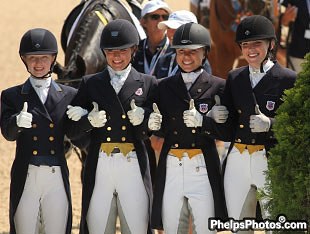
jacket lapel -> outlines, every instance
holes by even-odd
[[[29,100],[33,106],[33,111],[38,114],[43,116],[48,119],[51,120],[51,119],[47,110],[41,101],[39,97],[34,89],[31,84],[29,78],[24,84],[21,91],[22,95],[26,95],[28,96],[27,100]]]
[[[246,101],[249,105],[250,106],[254,108],[254,107],[256,103],[256,99],[253,92],[249,75],[250,75],[248,67],[246,67],[240,73],[237,78],[236,76],[236,82],[235,87],[236,85],[236,89],[240,90],[240,92],[238,92],[238,97],[242,100]]]
[[[279,77],[278,71],[277,73],[279,66],[280,65],[276,63],[265,75],[255,87],[253,91],[255,92],[253,93],[269,93],[271,89],[273,89],[278,88],[279,84],[279,82],[275,82],[273,81]]]
[[[136,92],[142,92],[141,95],[142,95],[144,90],[139,90],[143,85],[143,81],[140,74],[134,69],[132,68],[125,82],[118,95],[119,99],[120,99],[121,103],[125,104]]]
[[[122,104],[112,85],[111,84],[111,79],[109,73],[107,69],[105,69],[98,79],[99,80],[97,88],[100,89],[99,93],[102,93],[102,96],[100,98],[100,103],[104,103],[104,104],[103,108],[109,113],[113,111],[119,110],[120,113],[124,113],[124,111],[122,107]]]
[[[49,90],[47,99],[45,103],[45,106],[47,110],[49,115],[49,119],[51,119],[52,114],[55,110],[55,109],[60,101],[64,98],[65,94],[61,88],[56,82],[52,80]]]
[[[189,101],[191,98],[191,97],[182,78],[181,74],[180,72],[170,78],[167,79],[171,79],[170,82],[167,82],[168,87],[167,88],[173,92],[177,97],[186,102],[189,103]]]
[[[189,91],[191,98],[196,99],[197,99],[203,94],[211,87],[210,80],[210,76],[207,72],[203,71],[203,73],[199,75],[196,80],[192,86]]]

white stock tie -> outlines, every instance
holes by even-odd
[[[118,94],[126,80],[131,69],[131,64],[129,64],[124,70],[118,71],[112,70],[114,69],[109,66],[107,67],[108,69],[109,74],[111,78],[111,80],[110,82],[114,89],[117,94]]]
[[[182,72],[182,74],[181,72],[183,80],[188,90],[189,90],[191,86],[196,80],[198,76],[202,73],[202,69],[197,72],[192,72],[186,73]]]
[[[45,79],[38,79],[31,77],[30,76],[30,81],[32,85],[40,99],[43,104],[45,103],[47,98],[49,89],[51,82],[51,77],[49,77]]]

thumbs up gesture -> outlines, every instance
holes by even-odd
[[[139,125],[143,122],[144,116],[144,109],[140,107],[136,106],[135,101],[136,100],[132,99],[130,104],[131,108],[131,110],[127,112],[129,119],[133,126],[135,126]]]
[[[157,105],[155,104],[157,103],[153,103],[153,111],[150,115],[148,122],[148,128],[153,131],[158,131],[161,127],[162,120],[162,116],[159,110]]]
[[[183,114],[183,118],[184,122],[187,127],[201,127],[202,125],[203,117],[196,109],[194,104],[194,100],[192,99],[191,98],[189,105],[189,110],[184,111]]]
[[[255,110],[255,114],[257,115],[251,115],[250,118],[250,126],[251,132],[257,133],[260,132],[268,132],[270,128],[271,124],[271,123],[270,119],[261,112],[258,105],[256,103]]]
[[[212,108],[207,114],[207,116],[212,118],[216,123],[225,123],[227,120],[229,112],[225,106],[221,105],[220,98],[218,95],[215,95],[215,104]]]
[[[99,108],[97,103],[95,102],[93,102],[93,109],[88,115],[88,117],[87,117],[92,126],[96,128],[100,128],[104,126],[107,121],[106,114],[107,113],[103,110],[99,111]]]
[[[73,120],[74,121],[79,121],[83,116],[88,114],[88,111],[79,106],[74,106],[68,105],[67,108],[68,109],[66,113],[69,119]]]
[[[28,108],[28,103],[24,101],[23,108],[20,113],[16,116],[16,122],[18,127],[25,128],[31,128],[32,126],[32,119],[33,117],[31,113],[27,112]]]

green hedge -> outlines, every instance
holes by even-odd
[[[303,65],[303,70],[299,74],[294,88],[286,91],[283,98],[284,102],[277,111],[276,122],[273,127],[278,143],[270,152],[271,154],[268,160],[269,166],[269,171],[267,172],[268,188],[268,193],[267,195],[270,200],[268,208],[272,218],[274,219],[280,214],[284,214],[290,220],[307,220],[309,225],[310,211],[310,54],[308,54]],[[276,233],[289,233],[281,231]]]

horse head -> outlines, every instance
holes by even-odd
[[[78,83],[81,77],[88,74],[92,74],[100,71],[104,69],[106,65],[106,59],[100,48],[100,39],[101,33],[106,24],[114,19],[121,18],[126,19],[132,22],[131,16],[121,1],[107,0],[93,0],[91,1],[87,1],[81,2],[78,6],[74,8],[65,21],[61,35],[61,44],[65,54],[65,63],[63,67],[58,63],[55,67],[54,71],[58,76],[58,81],[73,86],[78,86],[71,83],[76,81]]]

